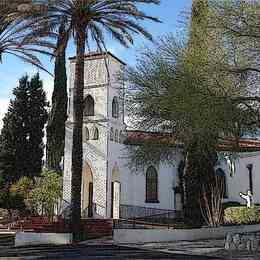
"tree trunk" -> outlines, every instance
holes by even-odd
[[[215,149],[215,140],[210,144],[209,140],[203,143],[201,139],[192,142],[188,147],[187,151],[185,172],[184,173],[184,187],[185,195],[184,212],[185,222],[194,226],[201,226],[204,222],[201,211],[201,206],[203,207],[202,197],[204,192],[209,199],[211,196],[210,184],[213,184],[215,181],[215,170],[214,168],[217,161],[217,157]]]
[[[72,188],[71,193],[71,199],[72,215],[71,219],[72,221],[72,225],[73,237],[74,241],[78,240],[80,233],[81,207],[81,196],[82,174],[83,146],[82,148],[82,135],[83,113],[83,106],[84,84],[84,65],[85,43],[85,34],[84,30],[77,30],[76,41],[77,48],[75,70],[75,77],[73,93],[73,129],[72,152],[72,164],[71,171],[72,177],[71,184]]]
[[[67,86],[66,63],[66,57],[65,53],[66,47],[66,43],[63,38],[64,26],[60,25],[59,36],[57,43],[57,47],[63,46],[55,59],[54,80],[54,88],[52,96],[52,107],[51,111],[49,115],[47,129],[47,143],[46,147],[47,167],[50,169],[56,170],[57,172],[61,172],[60,163],[62,158],[64,154],[65,138],[65,123],[67,119]]]

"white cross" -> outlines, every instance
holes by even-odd
[[[249,191],[248,189],[247,194],[243,194],[241,191],[240,194],[239,194],[241,198],[243,198],[247,203],[247,208],[249,208],[253,207],[253,196],[250,190]]]

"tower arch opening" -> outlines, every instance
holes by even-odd
[[[93,204],[94,206],[93,199],[93,173],[91,168],[89,164],[87,163],[85,163],[82,174],[82,187],[81,192],[82,190],[81,197],[81,205],[82,211],[81,209],[82,214],[82,217],[85,218],[93,217]]]

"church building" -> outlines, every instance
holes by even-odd
[[[109,52],[105,53],[91,53],[85,56],[84,120],[83,127],[83,161],[82,184],[82,216],[90,218],[128,218],[159,214],[166,212],[182,212],[182,203],[179,188],[180,182],[178,168],[183,159],[180,148],[176,149],[174,161],[170,163],[160,163],[144,166],[140,169],[133,169],[129,167],[130,158],[128,152],[130,147],[141,144],[147,140],[155,140],[164,134],[129,130],[125,122],[125,113],[123,93],[126,83],[118,81],[118,73],[126,66],[124,62]],[[225,201],[236,201],[244,203],[239,194],[241,192],[246,193],[249,189],[253,193],[254,203],[260,203],[260,190],[256,188],[260,183],[260,140],[242,139],[239,144],[241,151],[233,162],[229,160],[222,160],[216,169],[216,174],[223,177],[225,185]],[[73,101],[72,90],[74,85],[75,71],[75,58],[70,58],[68,117],[66,124],[63,188],[63,199],[69,204],[71,200],[71,162],[72,140],[73,110]],[[228,151],[230,147],[229,142],[222,142],[219,150]]]

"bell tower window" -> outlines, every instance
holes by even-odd
[[[94,129],[94,133],[93,140],[98,140],[99,138],[99,131],[97,127]]]
[[[88,127],[84,127],[86,128],[83,128],[83,141],[88,141],[89,139],[89,131]]]
[[[94,116],[94,110],[95,104],[94,100],[92,96],[89,95],[85,98],[84,103],[84,110],[83,112],[84,116]]]

